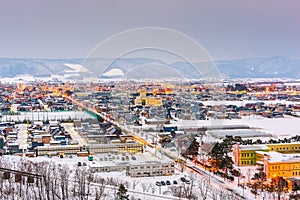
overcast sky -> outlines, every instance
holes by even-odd
[[[0,57],[24,57],[47,58],[84,58],[99,43],[118,32],[133,28],[149,26],[161,27],[173,29],[186,34],[193,38],[205,48],[214,60],[253,57],[283,56],[300,59],[300,0],[209,0],[205,1],[199,0],[184,0],[180,1],[172,0],[109,0],[105,1],[95,0],[51,0],[47,1],[35,0],[0,0]]]

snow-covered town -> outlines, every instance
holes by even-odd
[[[122,196],[131,199],[269,199],[277,198],[286,199],[297,198],[300,180],[300,141],[299,132],[300,128],[299,117],[300,106],[299,102],[300,88],[295,81],[277,82],[271,81],[248,83],[231,82],[219,86],[191,81],[183,86],[175,82],[161,83],[113,81],[94,84],[59,82],[1,83],[1,127],[0,146],[1,196],[6,199],[122,199]]]

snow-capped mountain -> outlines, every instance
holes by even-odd
[[[216,61],[213,63],[196,63],[192,64],[185,62],[179,62],[168,64],[158,59],[138,58],[120,58],[115,60],[104,58],[86,60],[84,59],[28,59],[0,58],[0,77],[13,77],[25,75],[30,75],[36,77],[48,77],[52,75],[61,75],[76,74],[80,75],[85,74],[92,74],[98,77],[113,77],[142,78],[157,78],[161,77],[165,78],[174,77],[195,78],[204,77],[212,71],[217,72],[221,75],[222,78],[300,78],[300,60],[292,60],[285,57],[270,57],[266,58],[251,58],[234,60]],[[216,65],[217,70],[214,69]]]

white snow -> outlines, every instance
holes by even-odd
[[[104,73],[103,76],[109,76],[107,77],[114,76],[124,76],[124,72],[120,69],[114,68]]]
[[[76,72],[87,72],[91,71],[89,70],[83,66],[79,64],[65,63],[67,64],[63,64],[66,66],[72,69]]]

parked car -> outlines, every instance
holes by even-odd
[[[168,179],[166,182],[166,185],[171,185],[170,181]]]
[[[185,177],[181,177],[180,179],[183,183],[184,182],[186,181]]]
[[[173,184],[175,184],[175,185],[179,183],[175,180],[173,180]]]
[[[161,182],[157,181],[156,180],[156,185],[159,186],[161,186]]]
[[[161,181],[161,185],[164,186],[167,184],[163,181]]]

